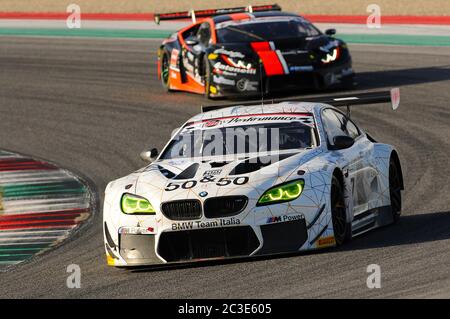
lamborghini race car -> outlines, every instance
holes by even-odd
[[[154,149],[142,153],[141,157],[154,162],[127,176],[111,182],[106,187],[103,211],[104,241],[108,264],[115,266],[139,266],[298,252],[339,245],[352,238],[375,228],[395,222],[399,219],[402,204],[403,176],[398,153],[393,146],[377,142],[363,130],[345,113],[333,106],[387,102],[389,92],[367,94],[302,102],[289,101],[266,105],[239,105],[206,111],[190,119],[178,129],[160,154]],[[398,90],[391,94],[399,100]]]
[[[350,53],[345,42],[334,37],[335,29],[326,30],[325,34],[300,15],[276,11],[281,9],[278,5],[247,7],[199,11],[194,13],[174,13],[155,15],[156,21],[185,18],[191,15],[204,18],[173,34],[163,42],[158,51],[158,75],[164,88],[169,91],[174,90],[203,94],[209,98],[229,96],[247,96],[265,94],[285,90],[302,88],[306,89],[347,88],[354,86],[354,75]]]

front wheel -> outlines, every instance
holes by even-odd
[[[169,54],[166,50],[163,54],[161,62],[160,70],[161,74],[161,80],[163,88],[167,91],[170,91],[170,71],[169,73],[170,67],[170,59]]]
[[[351,224],[347,222],[346,214],[346,210],[344,198],[343,187],[337,178],[333,175],[331,186],[331,208],[332,220],[336,245],[339,246],[351,238]]]
[[[402,204],[401,203],[402,200],[401,195],[401,180],[400,175],[399,168],[396,162],[391,158],[389,165],[389,187],[391,207],[392,216],[393,216],[394,223],[398,221],[400,217]]]
[[[206,99],[211,99],[211,68],[210,63],[206,55],[205,56],[203,60],[203,70],[204,74],[203,75],[204,77],[205,93],[204,95]]]

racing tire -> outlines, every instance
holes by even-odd
[[[211,96],[210,90],[211,80],[211,66],[209,61],[206,55],[205,56],[203,60],[203,64],[204,78],[205,91],[204,95],[206,99],[213,99]]]
[[[330,198],[331,206],[332,221],[336,245],[336,246],[340,246],[346,242],[351,239],[351,223],[347,223],[346,209],[344,197],[343,186],[335,175],[334,177],[333,175],[331,185],[331,200]]]
[[[170,56],[168,52],[166,51],[165,50],[161,59],[161,66],[160,64],[161,71],[160,69],[161,75],[161,82],[163,87],[167,92],[171,91],[170,86]]]
[[[394,223],[398,222],[401,214],[402,204],[401,190],[402,190],[400,173],[399,168],[396,161],[391,157],[389,165],[389,183],[390,203],[393,220]]]

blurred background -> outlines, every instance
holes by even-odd
[[[361,15],[365,15],[367,6],[371,4],[376,4],[382,7],[382,15],[450,15],[450,0],[444,0],[349,0],[341,1],[305,0],[300,1],[280,0],[276,1],[258,0],[249,1],[229,0],[225,3],[227,7],[263,4],[267,4],[275,2],[282,6],[283,10],[304,14]],[[163,12],[167,11],[222,7],[224,6],[224,2],[216,0],[205,1],[199,0],[160,1],[152,0],[39,0],[0,0],[0,12],[65,12],[68,5],[73,3],[77,4],[81,7],[83,12],[98,13],[130,13]]]

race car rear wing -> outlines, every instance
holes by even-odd
[[[379,91],[347,95],[325,96],[307,98],[295,97],[291,98],[275,99],[270,100],[263,103],[261,101],[255,102],[257,101],[238,103],[232,103],[217,105],[202,105],[202,112],[217,110],[228,107],[241,106],[252,106],[261,105],[269,107],[272,104],[284,102],[299,102],[322,103],[331,105],[337,107],[347,107],[347,114],[350,115],[350,107],[356,105],[363,105],[385,103],[390,103],[393,110],[398,108],[400,101],[400,88],[394,88],[389,91]]]
[[[247,12],[250,13],[254,12],[273,11],[282,11],[281,7],[277,4],[271,5],[262,5],[242,7],[227,8],[213,9],[200,10],[196,11],[192,10],[190,11],[167,13],[159,13],[154,15],[154,20],[157,25],[161,21],[166,20],[170,20],[187,19],[192,18],[194,24],[197,17],[198,18],[202,18],[215,16],[220,15],[236,13],[243,13]]]

